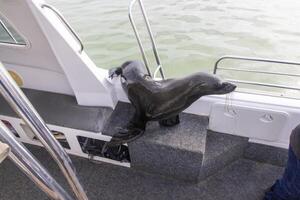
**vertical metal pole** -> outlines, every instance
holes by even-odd
[[[144,20],[146,24],[147,29],[150,36],[153,52],[156,60],[156,62],[158,66],[157,66],[159,69],[162,79],[165,79],[164,74],[162,67],[161,61],[159,55],[156,44],[151,28],[148,18],[148,17],[145,10],[142,0],[138,0],[140,7],[141,8],[144,19]]]
[[[74,167],[72,163],[70,158],[64,149],[60,144],[54,137],[51,132],[25,95],[24,94],[11,77],[7,71],[0,62],[0,92],[15,111],[27,124],[32,130],[35,135],[40,141],[56,162],[64,175],[76,196],[80,200],[86,200],[88,199],[85,192],[82,187],[79,181]]]
[[[29,178],[43,191],[52,199],[57,200],[74,200],[69,195],[55,180],[47,171],[36,159],[27,149],[12,136],[13,135],[4,124],[0,120],[0,141],[1,141],[7,144],[12,148],[8,156]]]
[[[162,79],[166,79],[165,78],[161,62],[157,48],[156,44],[151,28],[142,0],[138,0],[140,8],[142,12],[143,17],[146,24],[147,30],[150,37],[151,42],[153,51],[157,65],[157,67],[154,73],[154,79],[158,71],[160,72]],[[130,2],[129,9],[129,19],[130,21],[136,37],[144,62],[149,75],[152,77],[151,70],[150,70],[146,54],[139,35],[138,31],[136,27],[135,21],[133,17],[132,11],[133,7],[137,0],[133,0]]]
[[[133,2],[132,0],[129,6],[129,19],[131,23],[135,35],[140,49],[140,53],[141,52],[144,63],[149,76],[152,77],[151,71],[149,67],[149,63],[147,57],[142,43],[137,29],[136,26],[136,25],[133,18],[132,12],[133,6],[136,1],[137,0],[133,0]]]

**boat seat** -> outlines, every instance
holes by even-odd
[[[75,97],[74,96],[55,93],[36,90],[30,89],[22,89],[24,93],[30,101],[47,124],[50,124],[65,127],[93,132],[98,133],[102,131],[103,125],[112,112],[111,108],[104,107],[88,106],[82,106],[78,105]],[[0,115],[5,115],[13,117],[18,117],[17,115],[8,104],[3,97],[0,97]]]

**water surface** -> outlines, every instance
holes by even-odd
[[[248,1],[240,0],[143,0],[156,38],[159,51],[167,77],[177,77],[199,71],[212,71],[214,63],[220,56],[227,54],[245,56],[250,56],[300,61],[300,0],[254,0]],[[61,11],[83,40],[86,52],[99,67],[108,68],[119,65],[127,60],[136,59],[141,59],[140,53],[128,19],[128,10],[129,0],[48,0],[47,2],[55,6]],[[261,81],[267,83],[286,84],[300,88],[299,78],[242,73],[222,72],[223,76],[238,79],[246,79],[252,81]],[[278,65],[231,62],[224,62],[222,66],[266,70],[290,73],[300,73],[299,67]],[[139,12],[135,12],[139,22],[138,26],[142,28],[141,33],[151,61],[151,65],[154,69],[153,56],[150,51],[151,47]],[[292,94],[296,92],[281,90],[281,92]]]

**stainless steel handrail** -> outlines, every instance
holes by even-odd
[[[23,144],[19,143],[13,136],[13,134],[0,120],[0,141],[1,141],[9,145],[11,150],[8,156],[10,160],[16,164],[34,183],[52,199],[57,200],[73,200],[69,194],[63,189],[49,173],[37,160],[26,148]]]
[[[236,56],[226,55],[228,56],[223,56],[216,61],[214,68],[214,74],[216,74],[218,67],[219,63],[224,60],[229,59],[240,60],[244,60],[258,62],[262,62],[275,63],[279,64],[296,65],[300,65],[300,63],[299,62],[295,62],[280,60],[267,59],[261,58],[248,57]]]
[[[288,73],[272,72],[260,70],[256,70],[242,69],[230,68],[218,67],[218,69],[231,71],[244,72],[260,73],[262,74],[277,75],[287,76],[300,77],[300,74],[292,74]]]
[[[261,70],[255,70],[243,69],[231,68],[219,67],[219,65],[222,61],[231,59],[234,60],[244,60],[254,62],[262,62],[279,64],[290,65],[295,65],[300,66],[300,62],[286,61],[282,60],[278,60],[259,58],[250,57],[234,56],[229,55],[227,56],[223,56],[216,61],[214,68],[214,74],[217,74],[217,70],[219,69],[224,70],[236,71],[241,72],[246,72],[262,74],[277,75],[283,76],[287,76],[300,77],[300,74],[282,73],[276,72],[272,72]],[[228,81],[243,84],[254,85],[258,86],[271,87],[285,89],[296,90],[300,91],[300,88],[283,85],[275,84],[271,84],[258,82],[246,81],[241,80],[227,79]]]
[[[152,76],[151,71],[149,67],[149,63],[147,59],[145,51],[138,32],[132,12],[134,4],[138,1],[140,8],[142,12],[143,18],[146,24],[147,30],[151,40],[152,48],[155,58],[157,64],[157,68],[156,71],[158,69],[163,80],[164,79],[165,79],[164,73],[159,55],[157,48],[157,47],[153,34],[144,6],[142,0],[133,0],[130,2],[129,9],[129,19],[131,23],[133,29],[139,46],[144,62],[145,65],[149,75]]]
[[[76,40],[77,40],[80,45],[80,49],[79,52],[82,53],[84,49],[84,46],[80,38],[71,26],[59,11],[54,7],[48,4],[42,4],[41,7],[43,8],[47,8],[53,11],[66,26],[73,35]]]
[[[16,43],[14,44],[18,44],[18,42],[10,31],[1,19],[0,18],[0,23],[1,25],[7,33],[11,39]]]
[[[50,130],[45,123],[38,113],[24,94],[11,77],[7,71],[0,62],[0,91],[3,96],[13,109],[28,125],[32,130],[35,135],[40,141],[56,162],[60,168],[62,172],[66,178],[74,193],[79,200],[86,200],[88,199],[84,191],[76,174],[76,171],[74,167],[70,158],[64,149],[60,144],[54,137]]]
[[[251,81],[244,81],[232,79],[227,79],[225,80],[231,82],[235,83],[246,84],[260,86],[267,87],[271,87],[283,89],[297,90],[300,91],[300,88],[287,86],[283,85],[275,84],[270,84],[257,82]]]

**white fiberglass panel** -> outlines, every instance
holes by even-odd
[[[289,115],[287,112],[275,110],[258,108],[254,107],[242,106],[235,105],[233,106],[229,106],[225,104],[218,103],[213,105],[211,109],[209,128],[214,131],[231,134],[243,136],[247,137],[251,136],[251,139],[257,139],[271,141],[277,141],[284,129],[289,119]]]

